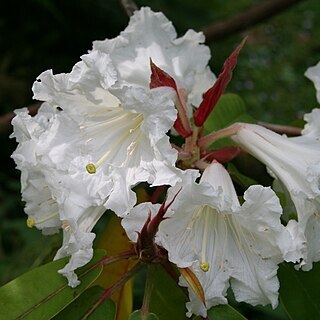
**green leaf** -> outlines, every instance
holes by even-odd
[[[220,305],[213,307],[209,310],[208,311],[208,319],[211,320],[244,320],[248,319],[246,318],[236,310],[232,307],[229,305]],[[202,318],[198,316],[193,319],[194,320],[199,320]]]
[[[157,315],[153,313],[149,313],[148,315],[143,315],[140,310],[136,310],[138,311],[135,311],[130,315],[129,320],[159,320],[158,316]]]
[[[79,286],[73,289],[68,286],[66,278],[56,272],[64,267],[69,258],[64,258],[44,265],[34,269],[11,281],[0,289],[0,319],[28,319],[33,320],[50,319],[74,300],[98,277],[102,270],[102,266],[90,268],[106,254],[101,250],[97,250],[91,262],[87,265],[79,269],[77,273],[81,283]]]
[[[103,287],[95,286],[88,289],[81,294],[80,297],[73,302],[66,308],[52,319],[55,320],[69,319],[78,320],[82,319],[95,320],[112,320],[116,319],[116,307],[115,303],[111,300],[106,300],[95,309],[93,308],[96,302],[97,302],[104,292]]]
[[[204,125],[206,135],[207,134],[213,132],[211,131],[216,131],[226,127],[236,122],[241,122],[254,123],[255,121],[251,116],[247,114],[245,104],[241,97],[235,94],[230,93],[222,95],[210,116],[207,120]]]
[[[150,311],[156,314],[160,320],[166,320],[170,319],[181,320],[186,320],[186,308],[185,310],[186,297],[181,289],[164,270],[161,266],[156,266],[153,277],[154,282],[154,286],[152,292],[150,303]]]
[[[255,180],[245,175],[240,172],[239,171],[236,166],[229,162],[227,168],[230,175],[235,182],[239,184],[242,188],[246,189],[250,186],[253,185],[258,184]]]
[[[285,264],[281,264],[279,269],[280,289],[280,298],[289,316],[292,320],[311,319],[320,319],[320,301],[319,297],[320,277],[320,263],[313,264],[313,269],[307,272],[302,270],[296,271],[292,265]]]

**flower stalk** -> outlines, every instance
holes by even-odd
[[[153,265],[148,265],[148,269],[146,281],[142,307],[141,308],[141,312],[143,316],[145,316],[149,314],[149,307],[152,293],[153,287],[153,279],[155,268],[155,266]]]
[[[229,137],[236,134],[242,127],[242,123],[237,123],[228,127],[212,133],[206,136],[201,138],[198,140],[198,144],[201,150],[203,150],[207,149],[215,142],[221,139]]]

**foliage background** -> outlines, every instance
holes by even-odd
[[[76,0],[23,0],[0,1],[0,116],[16,108],[24,107],[33,103],[31,88],[34,79],[44,70],[53,69],[54,73],[69,72],[72,67],[90,47],[93,40],[115,37],[127,24],[128,18],[117,0]],[[286,11],[248,30],[209,44],[212,51],[211,68],[217,75],[224,60],[245,35],[250,36],[240,55],[238,65],[228,91],[240,94],[245,101],[249,113],[258,120],[287,124],[291,123],[316,106],[315,91],[311,82],[303,76],[306,69],[320,60],[320,4],[318,0],[305,0]],[[20,194],[19,174],[15,169],[10,155],[15,148],[15,141],[9,140],[8,134],[0,131],[1,154],[0,162],[0,285],[46,260],[50,260],[59,241],[59,237],[44,237],[36,230],[26,228]],[[136,0],[138,6],[149,6],[156,11],[162,11],[176,26],[178,34],[182,35],[189,27],[198,30],[210,24],[234,15],[263,1],[253,0],[224,1],[214,0],[148,0]],[[279,319],[283,318],[280,310]],[[264,319],[262,314],[259,319]]]

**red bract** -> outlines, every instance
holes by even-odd
[[[220,163],[225,163],[232,160],[234,158],[238,156],[241,151],[241,148],[237,147],[224,147],[217,150],[206,151],[202,153],[201,152],[201,157],[209,162],[211,162],[214,160],[218,161]]]
[[[204,94],[204,98],[196,112],[194,114],[194,122],[196,126],[201,127],[207,119],[210,114],[211,113],[220,97],[224,92],[226,88],[232,77],[232,72],[235,67],[237,63],[237,59],[238,55],[244,44],[247,38],[246,36],[243,40],[232,53],[225,61],[221,71],[217,79],[212,87]]]
[[[174,79],[167,73],[158,67],[153,63],[152,59],[150,59],[151,76],[150,87],[151,89],[165,86],[170,87],[177,91],[177,87]]]
[[[192,134],[191,126],[190,125],[190,121],[187,114],[187,108],[184,99],[181,95],[181,91],[177,87],[175,80],[167,73],[154,64],[150,58],[151,77],[150,82],[150,89],[161,87],[171,87],[176,91],[177,95],[177,100],[176,107],[178,112],[178,116],[174,124],[174,127],[182,137],[186,138]]]
[[[157,231],[158,233],[159,226],[162,221],[166,219],[164,216],[169,208],[175,200],[181,189],[180,189],[170,202],[166,205],[167,196],[164,200],[156,215],[151,219],[151,212],[149,212],[147,219],[144,224],[140,232],[138,232],[138,239],[135,248],[138,255],[141,260],[147,263],[153,263],[160,259],[161,260],[165,256],[165,251],[155,243],[155,238]]]

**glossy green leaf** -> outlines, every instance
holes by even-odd
[[[90,268],[106,254],[101,250],[97,250],[91,262],[87,265],[79,269],[77,273],[81,283],[79,286],[73,289],[68,286],[66,278],[56,272],[63,267],[69,259],[66,258],[51,262],[30,271],[17,278],[0,288],[0,319],[4,319],[8,320],[15,319],[20,319],[41,320],[50,319],[74,300],[98,277],[102,270],[102,266]]]
[[[107,300],[95,308],[95,305],[104,292],[103,287],[95,286],[88,289],[81,294],[79,298],[74,301],[66,308],[52,319],[54,320],[71,319],[82,320],[80,319],[97,320],[112,320],[116,319],[116,307],[115,303],[111,300]]]
[[[235,94],[230,93],[222,95],[217,104],[215,108],[212,112],[210,116],[204,124],[205,132],[208,133],[224,128],[236,122],[244,122],[255,123],[254,119],[249,115],[247,113],[245,104],[241,97]]]
[[[220,305],[213,307],[209,310],[208,311],[208,319],[211,320],[244,320],[248,319],[246,318],[236,310],[232,307],[229,305]],[[198,316],[193,319],[194,320],[199,320],[202,318]]]
[[[186,301],[186,297],[181,289],[163,269],[162,267],[158,266],[155,269],[153,277],[154,285],[152,292],[150,303],[150,311],[156,314],[160,320],[166,320],[170,319],[181,320],[186,320],[186,310],[185,305]]]
[[[159,320],[159,318],[156,314],[152,313],[150,313],[147,315],[143,315],[141,311],[139,310],[137,310],[130,315],[129,320]]]
[[[280,298],[289,316],[292,320],[311,319],[320,319],[320,300],[319,296],[320,280],[320,263],[313,264],[313,269],[307,272],[301,270],[297,271],[292,265],[285,264],[281,264],[278,273],[280,281]]]

